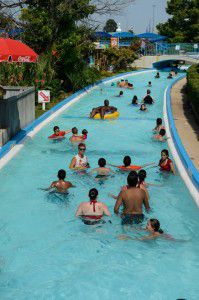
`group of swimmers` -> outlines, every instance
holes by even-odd
[[[72,133],[72,136],[68,139],[74,144],[75,142],[78,146],[78,151],[77,155],[73,157],[69,166],[70,169],[78,173],[91,175],[95,174],[95,181],[105,182],[112,175],[113,176],[117,176],[117,172],[111,169],[110,166],[121,172],[126,172],[128,173],[126,185],[122,187],[120,192],[117,196],[110,194],[108,195],[116,200],[114,207],[114,213],[121,216],[121,225],[128,225],[141,224],[145,218],[143,211],[143,205],[147,213],[150,211],[149,198],[147,187],[151,184],[144,182],[148,172],[142,168],[148,167],[150,165],[155,165],[154,162],[140,166],[132,164],[130,156],[125,156],[121,165],[113,165],[111,164],[107,167],[106,159],[102,157],[98,160],[98,167],[89,171],[90,167],[88,158],[85,154],[86,150],[85,140],[87,139],[88,132],[85,128],[80,136],[78,134],[78,130],[75,126],[70,130],[60,131],[59,126],[54,126],[54,133],[48,138],[55,138],[63,137],[67,134]],[[89,200],[80,204],[76,212],[76,217],[79,217],[87,225],[101,224],[105,222],[103,216],[111,217],[111,214],[106,204],[98,201],[98,189],[92,188],[88,193]],[[48,191],[52,189],[59,193],[63,194],[68,193],[68,189],[75,187],[71,182],[66,180],[66,171],[62,169],[57,172],[58,180],[51,183],[50,187],[46,189]],[[156,219],[150,219],[145,229],[149,232],[149,235],[143,236],[140,240],[151,239],[161,236],[169,238],[160,228],[160,222]],[[173,163],[169,157],[169,153],[167,149],[161,150],[161,158],[158,165],[161,171],[176,173]],[[162,130],[165,130],[161,117],[156,120],[156,125],[153,130],[156,136],[162,137]],[[119,239],[130,239],[131,237],[122,235]],[[122,206],[123,208],[121,215],[119,211]],[[143,229],[139,227],[135,227],[136,230]]]

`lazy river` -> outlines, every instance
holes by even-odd
[[[160,239],[144,242],[133,240],[124,241],[117,238],[122,234],[127,234],[133,237],[140,237],[143,233],[134,231],[127,228],[122,228],[120,218],[113,213],[115,201],[107,195],[111,192],[117,195],[122,185],[126,184],[126,174],[119,173],[102,184],[97,183],[93,177],[76,175],[68,169],[71,159],[77,152],[77,148],[71,146],[68,137],[61,142],[54,142],[47,139],[55,125],[66,130],[76,126],[80,131],[85,128],[89,131],[86,152],[91,168],[97,167],[97,162],[100,157],[105,157],[108,163],[121,165],[124,155],[130,155],[134,164],[140,165],[151,162],[159,162],[161,149],[168,148],[168,144],[155,142],[151,139],[156,117],[162,117],[163,97],[165,89],[170,82],[167,78],[168,72],[160,72],[161,78],[154,80],[155,70],[128,76],[128,80],[134,84],[134,90],[125,90],[123,97],[117,98],[120,88],[112,87],[110,82],[96,87],[45,126],[32,138],[26,140],[25,145],[17,155],[4,166],[0,174],[0,299],[30,299],[133,299],[138,300],[161,299],[198,299],[199,291],[198,281],[199,271],[198,255],[199,251],[199,224],[198,220],[199,212],[197,207],[179,174],[177,176],[161,174],[158,168],[148,168],[147,181],[161,185],[149,187],[151,212],[145,217],[159,219],[163,230],[181,241],[171,241]],[[79,203],[88,200],[88,190],[95,186],[99,192],[99,199],[107,204],[112,214],[112,224],[108,223],[98,226],[87,226],[74,216]],[[71,190],[67,197],[51,194],[38,189],[50,186],[51,181],[56,180],[57,171],[62,168],[67,170],[67,178],[77,187]],[[109,99],[111,105],[117,106],[121,116],[115,120],[100,121],[87,118],[91,108],[101,105],[104,99]],[[147,112],[140,112],[138,107],[129,105],[134,94],[140,99],[146,94],[148,80],[152,82],[151,92],[156,102]]]

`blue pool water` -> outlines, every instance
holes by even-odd
[[[113,214],[114,200],[108,196],[109,192],[116,194],[120,191],[120,187],[126,183],[126,174],[118,174],[101,185],[91,177],[74,174],[68,170],[69,163],[76,152],[67,139],[59,143],[47,140],[54,125],[59,125],[61,129],[68,129],[76,126],[81,130],[86,127],[89,132],[86,153],[92,168],[97,166],[97,162],[100,157],[105,157],[110,164],[121,164],[124,155],[131,155],[134,164],[142,164],[153,161],[159,162],[161,149],[169,146],[151,141],[152,129],[155,125],[155,119],[162,116],[163,98],[164,90],[170,81],[166,79],[168,73],[161,72],[161,79],[154,80],[155,70],[127,78],[135,85],[134,90],[125,91],[122,98],[113,97],[121,91],[109,83],[99,86],[69,108],[41,130],[34,138],[26,141],[25,146],[0,172],[0,299],[93,299],[142,299],[198,299],[199,291],[198,281],[199,225],[198,219],[199,213],[197,208],[180,176],[160,174],[159,169],[149,169],[147,181],[163,185],[162,187],[149,187],[151,211],[147,218],[155,217],[159,219],[164,231],[185,242],[161,240],[142,242],[134,240],[124,241],[119,240],[118,236],[125,233],[133,237],[139,237],[142,233],[122,228],[118,217]],[[105,202],[112,213],[112,224],[107,223],[100,227],[87,226],[73,216],[79,203],[88,199],[88,190],[95,186],[99,191],[99,199]],[[51,181],[55,180],[57,172],[61,168],[67,169],[67,178],[77,186],[65,198],[39,190],[40,187],[48,187]],[[111,105],[117,106],[120,113],[120,119],[109,121],[95,121],[87,118],[91,108],[100,105],[105,98],[109,98]],[[152,81],[152,95],[157,102],[147,113],[138,112],[138,108],[130,106],[131,98],[136,94],[139,99],[145,95],[148,81]]]

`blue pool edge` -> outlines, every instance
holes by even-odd
[[[178,156],[179,156],[182,165],[183,165],[184,169],[183,171],[178,164],[178,168],[185,183],[189,189],[197,204],[199,207],[199,173],[195,166],[194,165],[185,149],[179,136],[176,128],[175,123],[172,112],[171,97],[171,91],[174,85],[179,81],[186,77],[186,73],[177,78],[169,84],[166,90],[165,99],[166,103],[164,103],[166,110],[164,110],[164,118],[166,113],[166,118],[168,121],[168,123],[171,139],[173,143]],[[191,187],[189,183],[187,182],[188,180],[187,176],[188,176],[196,191],[197,192],[193,193],[193,189],[191,192]],[[176,156],[174,152],[172,153],[175,161],[176,160]],[[185,169],[186,173],[186,174],[183,175],[181,172],[184,172]],[[168,139],[168,144],[172,145],[171,144]],[[167,127],[166,130],[167,132]]]

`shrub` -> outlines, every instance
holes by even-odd
[[[195,115],[199,123],[199,64],[198,64],[190,67],[187,72],[187,80],[188,94],[188,98],[191,104]]]
[[[136,55],[131,49],[127,48],[118,48],[120,49],[114,48],[110,48],[103,50],[103,53],[109,63],[109,65],[112,65],[114,69],[114,70],[118,71],[119,70],[125,70],[129,67],[128,66],[132,64],[133,62],[137,57]]]

